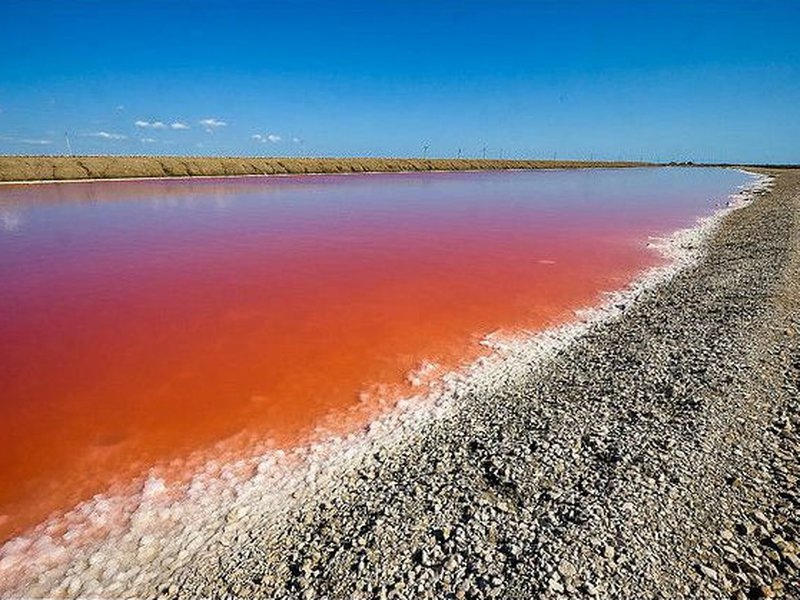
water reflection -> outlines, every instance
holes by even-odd
[[[18,232],[22,229],[24,222],[22,211],[18,209],[9,207],[0,207],[0,228],[7,233],[14,233]]]

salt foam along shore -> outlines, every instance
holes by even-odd
[[[334,493],[342,474],[366,455],[389,449],[398,441],[414,436],[422,425],[458,409],[459,401],[469,394],[484,394],[515,382],[598,323],[619,318],[642,291],[667,281],[676,273],[701,259],[705,242],[728,212],[746,204],[754,195],[770,188],[770,177],[755,175],[752,183],[730,198],[729,205],[692,227],[650,244],[668,259],[667,264],[648,270],[623,290],[610,293],[600,306],[578,312],[575,322],[526,337],[502,338],[492,335],[482,342],[495,351],[458,373],[446,374],[427,393],[400,401],[395,408],[370,424],[363,433],[340,437],[320,435],[320,442],[288,452],[257,446],[247,459],[221,450],[209,461],[199,452],[188,464],[203,464],[186,484],[167,485],[157,470],[133,492],[97,497],[9,542],[0,549],[0,594],[6,598],[25,596],[147,596],[192,562],[198,552],[228,554],[240,533],[257,528],[264,534],[276,529],[290,511],[312,498],[319,500]]]

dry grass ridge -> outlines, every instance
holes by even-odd
[[[90,179],[110,179],[154,177],[223,176],[319,173],[487,170],[642,166],[649,163],[624,162],[535,160],[459,159],[384,158],[296,158],[254,157],[102,156],[0,156],[0,182],[48,181]]]

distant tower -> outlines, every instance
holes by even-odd
[[[64,133],[67,151],[67,156],[72,156],[72,151],[70,142],[69,137],[67,132]]]
[[[424,144],[423,147],[423,158],[427,159],[428,155],[429,144]]]
[[[460,148],[458,148],[457,157],[459,159],[461,159],[462,155],[462,149]]]
[[[485,144],[482,149],[482,158],[485,159],[486,159],[487,152],[487,148]]]

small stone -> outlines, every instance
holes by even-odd
[[[79,593],[82,588],[82,580],[78,577],[73,577],[68,581],[67,588],[67,594],[71,596],[75,596]]]
[[[757,510],[753,514],[754,520],[763,526],[768,528],[771,526],[771,522],[769,520],[764,514],[763,512]]]
[[[596,596],[598,592],[597,588],[590,582],[584,582],[582,586],[582,590],[589,596]]]
[[[732,539],[734,535],[732,531],[727,529],[723,529],[720,535],[723,540],[730,540]]]
[[[612,560],[615,556],[615,551],[614,547],[606,544],[603,550],[603,556],[607,559]]]
[[[316,597],[316,593],[314,589],[310,587],[307,587],[303,592],[302,596],[303,600],[312,600]]]
[[[564,560],[559,564],[558,569],[559,573],[566,579],[573,578],[577,574],[577,570],[573,564],[568,561]]]
[[[550,578],[548,584],[548,588],[550,592],[560,593],[564,592],[564,588],[559,579],[555,576]]]
[[[765,551],[765,555],[771,560],[776,563],[781,561],[781,557],[779,553],[773,549],[769,549]]]
[[[792,553],[788,552],[784,552],[783,555],[784,560],[792,565],[795,569],[800,570],[800,558],[796,555]]]
[[[705,576],[714,581],[718,581],[718,575],[716,571],[706,565],[700,564],[697,569]]]
[[[452,554],[446,561],[443,566],[444,572],[451,572],[456,570],[459,566],[459,562],[456,556]]]

